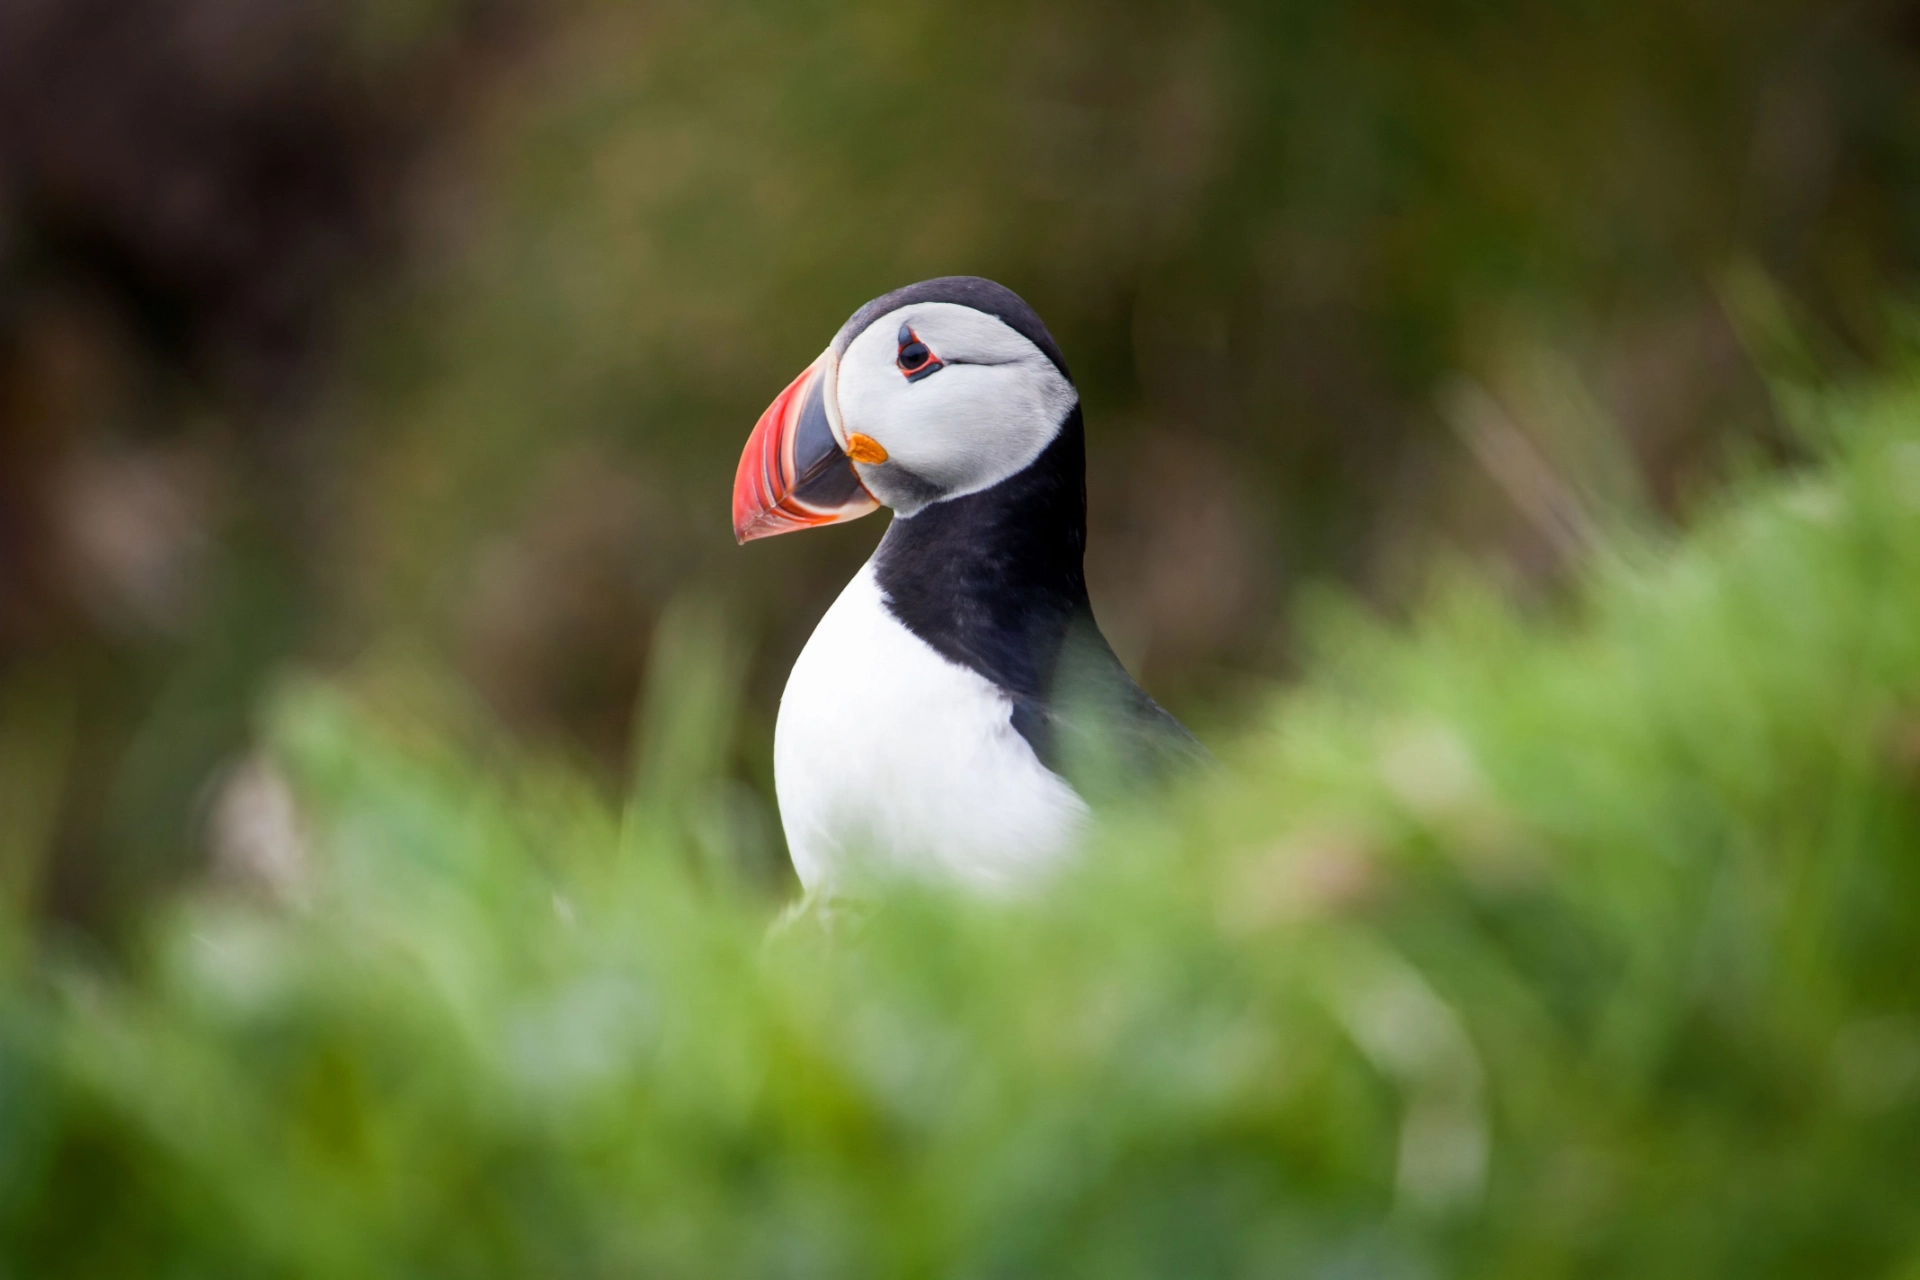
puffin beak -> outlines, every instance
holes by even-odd
[[[761,415],[748,440],[737,468],[732,503],[734,532],[738,543],[801,529],[856,519],[879,505],[864,487],[828,416],[836,363],[831,348],[795,379]]]

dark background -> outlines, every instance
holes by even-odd
[[[1550,608],[1557,576],[1596,524],[1682,522],[1728,469],[1792,459],[1763,371],[1871,368],[1893,339],[1884,299],[1911,295],[1920,254],[1920,8],[1866,0],[1181,4],[340,3],[307,0],[0,0],[0,821],[44,852],[43,912],[108,931],[156,887],[197,866],[208,794],[247,749],[254,710],[283,672],[315,667],[373,687],[429,677],[476,727],[564,753],[621,786],[654,623],[674,599],[722,610],[751,658],[734,768],[764,797],[772,713],[790,659],[885,519],[736,549],[727,528],[733,462],[758,412],[867,297],[932,274],[984,273],[1019,290],[1051,324],[1089,410],[1094,600],[1114,645],[1159,697],[1203,729],[1234,725],[1250,688],[1289,673],[1302,587],[1333,582],[1392,612],[1414,600],[1437,562],[1474,556]]]

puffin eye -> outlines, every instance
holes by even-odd
[[[943,367],[942,363],[917,336],[909,325],[903,323],[898,332],[898,349],[896,364],[909,382],[917,381]]]

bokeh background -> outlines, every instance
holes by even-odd
[[[1094,601],[1113,644],[1155,694],[1205,731],[1232,731],[1252,695],[1293,670],[1298,604],[1331,585],[1392,614],[1417,601],[1437,566],[1466,557],[1542,608],[1596,527],[1686,521],[1729,471],[1774,466],[1794,455],[1761,369],[1872,370],[1894,342],[1884,303],[1913,292],[1920,263],[1920,7],[1894,0],[1402,0],[1385,3],[593,3],[588,0],[3,0],[0,29],[0,819],[32,857],[34,914],[100,938],[218,853],[211,813],[249,767],[259,702],[290,671],[318,671],[378,688],[431,684],[476,727],[569,759],[614,795],[636,767],[635,712],[664,615],[720,617],[744,685],[724,747],[733,811],[771,894],[786,892],[767,758],[780,680],[820,612],[880,535],[881,520],[736,549],[727,528],[732,465],[757,413],[867,297],[937,273],[989,274],[1025,295],[1060,338],[1089,410]]]
[[[1920,1276],[1920,400],[1920,4],[1878,0],[1198,0],[1177,4],[506,0],[0,0],[0,1277],[1292,1277],[1331,1280]],[[1088,409],[1094,605],[1119,654],[1218,751],[1221,769],[1103,807],[1085,855],[1047,893],[997,903],[897,886],[863,901],[797,905],[771,797],[770,732],[783,677],[818,616],[881,535],[884,517],[736,548],[728,526],[734,460],[756,416],[859,304],[894,285],[953,271],[998,277],[1047,317]]]

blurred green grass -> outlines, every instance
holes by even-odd
[[[1460,572],[1401,630],[1323,601],[1308,676],[1221,753],[1226,769],[1178,795],[1108,812],[1080,869],[1034,901],[992,904],[900,890],[780,924],[753,868],[771,836],[723,775],[740,659],[712,605],[687,601],[665,623],[630,796],[618,803],[572,770],[485,739],[403,678],[287,684],[266,718],[271,758],[299,796],[298,859],[270,873],[241,861],[224,880],[158,907],[124,965],[59,939],[10,941],[0,1015],[0,1276],[965,1276],[1920,1276],[1913,1184],[1920,1115],[1920,374],[1862,392],[1793,399],[1814,463],[1741,481],[1679,542],[1617,532],[1592,551],[1574,607],[1548,616]]]

